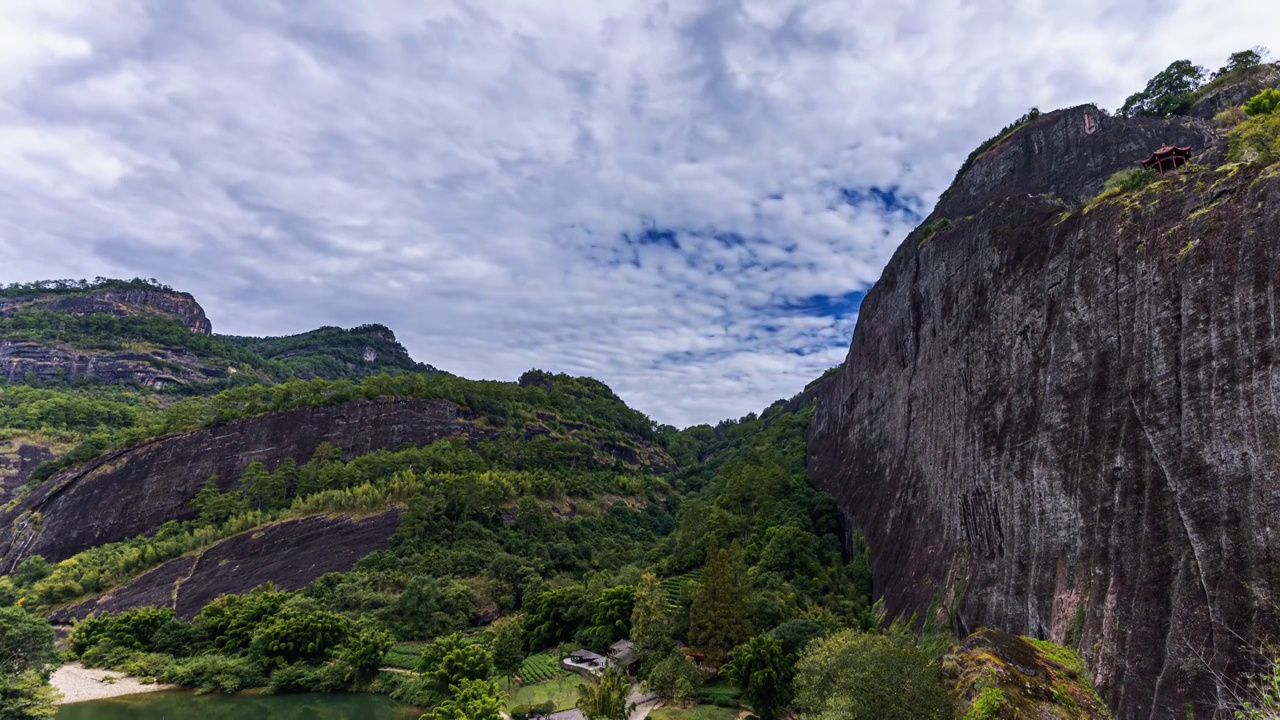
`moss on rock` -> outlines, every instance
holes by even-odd
[[[1067,648],[1050,642],[1029,639],[998,630],[983,628],[959,643],[942,659],[941,666],[950,683],[959,711],[966,720],[1027,719],[1048,720],[1077,720],[1112,717],[1088,681],[1086,668],[1078,654]]]

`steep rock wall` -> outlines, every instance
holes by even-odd
[[[365,518],[314,516],[285,521],[234,536],[200,552],[173,559],[116,589],[84,602],[54,611],[48,618],[55,623],[68,623],[92,613],[119,612],[139,607],[170,607],[182,618],[190,619],[217,596],[229,593],[245,593],[269,581],[281,590],[292,591],[304,587],[325,573],[349,571],[362,557],[385,547],[398,525],[399,509],[392,510]]]
[[[1280,594],[1280,175],[1252,167],[1186,173],[1086,211],[1049,196],[1083,198],[1046,168],[1063,163],[1034,138],[1085,132],[1080,109],[1053,114],[993,157],[1016,153],[1031,165],[1003,176],[979,163],[985,190],[953,190],[938,209],[960,220],[926,241],[920,230],[908,237],[865,300],[844,370],[822,389],[808,439],[810,472],[871,541],[875,586],[895,615],[933,609],[963,632],[987,625],[1076,646],[1088,660],[1098,688],[1121,720],[1214,717],[1226,700],[1213,674],[1237,675],[1247,669],[1246,643],[1280,638],[1275,605]],[[1114,118],[1079,143],[1099,146],[1074,162],[1075,183],[1097,188],[1113,164],[1130,164],[1152,149],[1132,140],[1148,129]],[[1208,132],[1193,122],[1152,141],[1185,142],[1178,133]],[[1197,150],[1221,153],[1209,135]]]
[[[122,317],[150,313],[167,315],[183,323],[193,332],[207,335],[212,333],[211,324],[202,308],[191,294],[178,292],[150,289],[109,289],[69,295],[41,295],[12,298],[0,298],[0,316],[12,314],[20,310],[39,310],[78,315],[104,313]]]
[[[421,445],[463,430],[456,406],[448,401],[392,398],[369,401],[356,401],[333,406],[276,412],[152,440],[130,448],[109,453],[88,464],[58,473],[8,511],[0,512],[0,574],[9,572],[22,558],[36,553],[54,562],[94,546],[147,533],[169,519],[191,519],[195,514],[189,502],[211,475],[218,475],[220,487],[230,489],[251,462],[260,461],[272,469],[287,456],[304,463],[322,440],[341,448],[348,458],[381,449],[394,449],[404,444]]]

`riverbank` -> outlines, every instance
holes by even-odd
[[[86,668],[76,661],[62,666],[53,673],[50,679],[51,685],[63,694],[57,704],[66,704],[175,689],[177,686],[151,683],[143,683],[136,678],[117,672]]]

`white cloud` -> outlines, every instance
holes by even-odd
[[[57,3],[43,0],[0,7],[0,281],[66,276],[150,275],[197,294],[220,331],[247,334],[296,332],[323,324],[387,323],[420,359],[467,376],[512,379],[528,367],[595,375],[656,419],[677,424],[741,415],[795,391],[844,355],[854,318],[818,296],[843,297],[872,283],[914,219],[877,201],[870,188],[889,189],[923,215],[972,147],[1033,104],[1046,109],[1092,100],[1113,107],[1174,58],[1218,65],[1229,52],[1259,43],[1279,45],[1264,29],[1280,27],[1280,9],[1263,2],[1081,0],[1075,3],[938,0],[894,3],[701,0],[685,2],[333,2]],[[862,193],[862,202],[844,203],[842,188]]]

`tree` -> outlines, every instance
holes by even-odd
[[[594,649],[602,651],[611,643],[628,635],[635,596],[635,587],[631,585],[624,585],[604,590],[596,599],[592,615],[592,625],[586,631],[587,644],[592,645]]]
[[[464,679],[450,689],[450,695],[429,713],[422,715],[420,720],[500,720],[505,703],[496,683],[489,680],[472,680]]]
[[[690,611],[689,641],[706,653],[708,661],[715,665],[721,664],[733,648],[748,641],[752,635],[752,590],[740,547],[735,542],[729,548],[711,551]]]
[[[276,484],[283,489],[286,500],[291,492],[296,492],[299,475],[298,467],[296,461],[291,457],[286,457],[277,467],[273,474]]]
[[[1197,65],[1188,60],[1179,60],[1172,63],[1148,82],[1144,90],[1129,97],[1119,111],[1121,115],[1128,116],[1147,115],[1160,117],[1185,111],[1192,104],[1193,94],[1200,86],[1205,76],[1205,68]]]
[[[816,720],[950,720],[954,711],[947,689],[925,654],[901,638],[849,630],[812,642],[797,662],[794,686],[796,705],[803,710],[805,718]]]
[[[250,649],[253,656],[259,659],[265,668],[281,667],[297,662],[320,662],[328,658],[331,651],[346,642],[350,633],[350,623],[345,617],[326,610],[303,611],[286,608],[264,623],[254,634]]]
[[[285,504],[287,492],[287,485],[284,476],[267,472],[264,465],[260,462],[255,461],[248,466],[241,477],[240,484],[243,493],[253,508],[260,510],[271,510],[280,508]]]
[[[493,655],[481,645],[467,642],[460,632],[435,639],[424,648],[418,666],[418,670],[433,688],[444,693],[449,687],[458,685],[464,680],[487,680],[494,675]]]
[[[56,710],[53,704],[57,694],[47,685],[47,677],[57,658],[54,632],[47,621],[29,615],[19,607],[0,607],[0,720],[33,720],[54,717]]]
[[[30,615],[19,606],[0,607],[0,674],[17,674],[31,670],[43,674],[56,663],[55,635],[48,621]]]
[[[664,699],[682,702],[693,699],[695,690],[701,679],[694,664],[682,653],[673,648],[668,651],[666,655],[656,660],[649,672],[646,682],[649,691]]]
[[[519,670],[526,656],[524,650],[525,637],[523,616],[512,616],[498,619],[490,626],[492,636],[491,647],[495,669],[507,678],[509,684],[512,675]]]
[[[528,646],[530,650],[539,650],[547,644],[566,641],[573,637],[574,633],[590,619],[593,609],[590,599],[582,587],[576,585],[542,592],[526,598],[525,608]]]
[[[788,707],[793,696],[792,684],[794,669],[794,660],[786,654],[779,640],[767,635],[760,635],[734,650],[730,664],[723,671],[738,684],[744,698],[762,720],[774,720]]]
[[[631,682],[624,672],[614,667],[608,667],[598,679],[578,685],[578,708],[588,720],[626,720],[635,708],[635,703],[627,703],[631,692]]]
[[[54,703],[60,695],[35,671],[26,671],[17,675],[0,674],[0,720],[47,720],[56,716],[57,708]]]
[[[11,578],[13,583],[19,587],[29,587],[35,583],[48,577],[53,573],[54,566],[39,555],[32,555],[21,561],[14,570]]]
[[[1267,58],[1269,51],[1264,47],[1257,47],[1234,53],[1229,56],[1227,64],[1213,73],[1211,79],[1215,80],[1221,77],[1238,73],[1242,74],[1260,66]]]
[[[769,636],[779,641],[782,647],[783,652],[794,657],[799,655],[810,642],[825,635],[823,627],[813,620],[801,618],[782,623],[769,632]]]
[[[338,652],[338,658],[352,667],[358,680],[368,680],[376,675],[386,654],[394,644],[394,639],[389,633],[379,628],[367,627],[350,636]]]
[[[199,512],[199,519],[201,523],[208,525],[217,525],[221,524],[230,518],[248,511],[249,504],[244,495],[240,491],[221,492],[217,483],[217,475],[210,477],[191,501],[192,506]]]
[[[630,638],[635,647],[637,660],[643,663],[654,657],[661,656],[674,647],[671,631],[671,620],[667,604],[667,594],[656,575],[652,573],[645,573],[641,578],[635,592],[631,621],[631,631]]]

